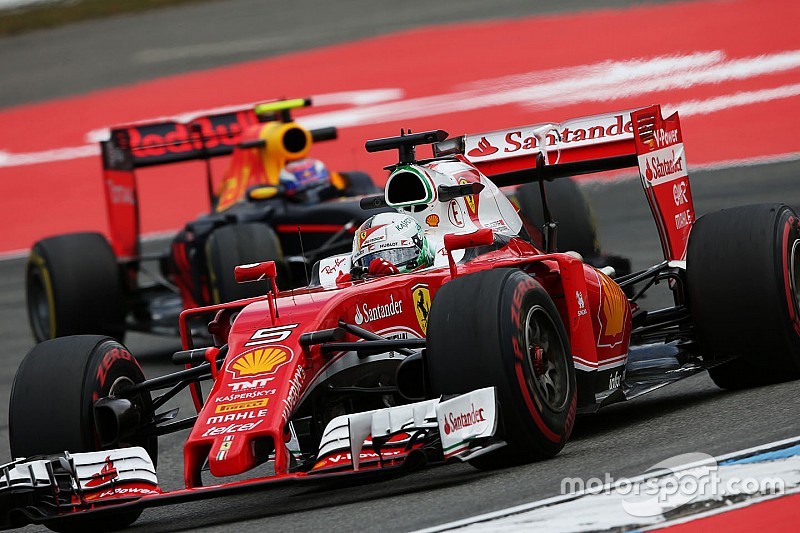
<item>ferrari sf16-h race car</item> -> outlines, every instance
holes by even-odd
[[[265,285],[238,286],[231,269],[239,264],[268,259],[277,261],[283,287],[306,285],[306,262],[349,250],[353,230],[367,217],[354,197],[381,191],[364,172],[331,172],[318,160],[307,158],[313,143],[337,138],[335,126],[311,131],[291,119],[291,109],[311,105],[307,98],[262,103],[180,122],[169,120],[112,127],[109,139],[102,142],[103,180],[111,241],[99,233],[72,233],[42,239],[33,245],[27,269],[26,289],[29,320],[36,341],[72,334],[103,333],[122,340],[127,329],[176,335],[179,312],[184,309],[262,294]],[[204,159],[211,213],[188,223],[166,251],[153,254],[142,253],[136,169]],[[215,193],[210,158],[230,155],[227,168]]]
[[[183,347],[172,359],[186,369],[147,380],[132,354],[115,340],[101,336],[63,337],[38,344],[20,364],[11,394],[9,432],[13,462],[0,467],[0,522],[5,528],[40,522],[54,529],[122,527],[135,521],[144,508],[277,485],[380,475],[458,459],[485,470],[552,457],[566,445],[577,415],[634,397],[704,370],[726,389],[752,386],[800,377],[800,310],[798,303],[800,224],[794,211],[782,204],[733,207],[695,219],[678,114],[663,118],[659,106],[454,138],[439,130],[368,141],[367,151],[399,150],[399,162],[391,168],[384,194],[361,199],[363,208],[390,208],[413,218],[436,254],[433,264],[403,273],[378,277],[356,276],[348,253],[321,260],[306,289],[278,291],[276,263],[269,261],[236,267],[238,281],[269,280],[267,295],[182,312],[180,323]],[[533,182],[545,190],[551,179],[636,166],[659,233],[664,262],[612,280],[610,268],[597,269],[583,262],[577,253],[552,251],[558,226],[546,220],[543,250],[520,237],[523,222],[499,187]],[[155,468],[158,435],[189,429],[184,448],[184,488],[167,492],[159,486]],[[659,280],[671,288],[675,305],[647,312],[636,301]],[[190,390],[198,414],[181,419],[164,404],[185,387]],[[197,347],[189,323],[194,315],[216,313],[208,328],[214,345]],[[435,157],[418,161],[415,146],[431,143]],[[249,473],[250,479],[219,479]]]

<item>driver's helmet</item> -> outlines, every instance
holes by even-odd
[[[325,165],[320,160],[309,158],[305,158],[299,160],[288,162],[280,174],[280,184],[282,185],[287,196],[291,197],[295,194],[308,193],[331,184],[330,173]]]
[[[377,258],[387,261],[396,267],[401,274],[419,268],[434,265],[435,251],[426,238],[421,227],[413,217],[398,213],[380,213],[369,218],[359,227],[354,236],[351,273],[357,278],[368,271],[372,261]]]

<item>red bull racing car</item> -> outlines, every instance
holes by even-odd
[[[312,144],[337,138],[336,127],[309,130],[291,119],[291,109],[311,105],[307,98],[271,102],[200,116],[186,122],[169,120],[112,127],[109,140],[102,142],[103,181],[110,234],[108,239],[100,233],[76,233],[44,238],[33,245],[27,269],[26,290],[29,320],[36,341],[72,334],[103,333],[122,339],[127,330],[177,334],[177,317],[183,309],[238,299],[263,292],[261,285],[237,286],[231,272],[235,265],[266,258],[277,262],[283,287],[306,285],[306,263],[349,249],[353,230],[367,217],[354,197],[380,191],[364,172],[337,172],[327,169],[321,161],[308,157]],[[206,180],[212,212],[188,223],[167,250],[150,254],[142,252],[136,170],[193,160],[206,160]],[[214,185],[210,159],[221,156],[231,156],[219,186]]]
[[[268,290],[263,296],[184,311],[180,321],[183,348],[172,359],[185,369],[148,380],[127,348],[106,336],[61,337],[38,344],[20,364],[11,394],[9,433],[13,462],[0,466],[0,524],[6,528],[40,522],[54,529],[122,527],[135,521],[144,508],[291,483],[376,475],[458,459],[486,469],[553,457],[567,444],[576,416],[633,397],[705,370],[721,387],[740,388],[800,377],[800,220],[785,204],[734,207],[695,218],[678,115],[663,118],[658,105],[642,109],[452,138],[439,130],[368,141],[367,151],[398,150],[384,194],[361,199],[364,209],[390,209],[413,220],[433,252],[432,263],[402,273],[373,277],[358,270],[362,252],[379,252],[386,243],[365,233],[354,236],[358,253],[333,255],[319,262],[307,288],[280,291],[277,265],[272,260],[236,267],[237,281],[267,280]],[[546,190],[549,181],[579,174],[636,166],[659,233],[664,261],[647,269],[611,279],[611,269],[590,267],[575,252],[553,252],[557,226],[547,219],[542,249],[519,237],[524,224],[499,186],[534,183]],[[184,450],[184,489],[162,491],[155,468],[158,436],[188,429]],[[636,302],[656,281],[667,282],[675,298],[671,307],[645,312]],[[198,412],[183,418],[163,407],[176,393],[188,388]],[[189,324],[194,316],[214,313],[207,329],[213,342],[198,347]],[[415,148],[423,143],[433,146],[433,159],[418,160]],[[248,472],[249,480],[220,479]],[[745,280],[750,290],[735,290]]]

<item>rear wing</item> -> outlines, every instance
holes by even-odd
[[[645,108],[573,119],[559,124],[549,123],[462,136],[435,143],[432,148],[436,157],[460,153],[500,187],[638,166],[642,185],[656,223],[665,260],[685,260],[688,236],[695,217],[678,114],[664,118],[658,105]]]
[[[129,259],[139,257],[138,237],[140,232],[136,169],[194,160],[209,160],[214,157],[229,155],[242,144],[242,134],[252,126],[278,120],[291,122],[290,109],[311,105],[311,99],[293,99],[229,108],[222,112],[197,116],[187,121],[166,120],[128,124],[111,128],[109,139],[101,142],[103,177],[112,248],[119,259]],[[331,127],[311,131],[312,140],[317,141],[335,139],[337,135],[336,128]],[[210,203],[214,197],[210,164],[206,164],[206,183]]]
[[[253,107],[248,107],[223,113],[200,116],[186,122],[170,120],[124,125],[111,128],[109,140],[101,141],[104,169],[128,171],[139,168],[230,154],[240,140],[242,131],[248,127],[257,124],[260,120]]]

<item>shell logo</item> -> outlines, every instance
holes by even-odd
[[[427,216],[425,220],[428,225],[432,227],[438,227],[440,220],[439,216],[436,214],[431,214]]]
[[[234,358],[228,366],[228,370],[237,378],[247,377],[274,372],[280,366],[290,360],[290,353],[285,349],[278,347],[265,347],[252,350],[239,355]]]
[[[598,279],[601,289],[601,304],[599,312],[600,316],[600,345],[612,347],[622,342],[626,316],[629,308],[627,298],[620,288],[619,289],[611,279],[601,272],[597,272]]]

